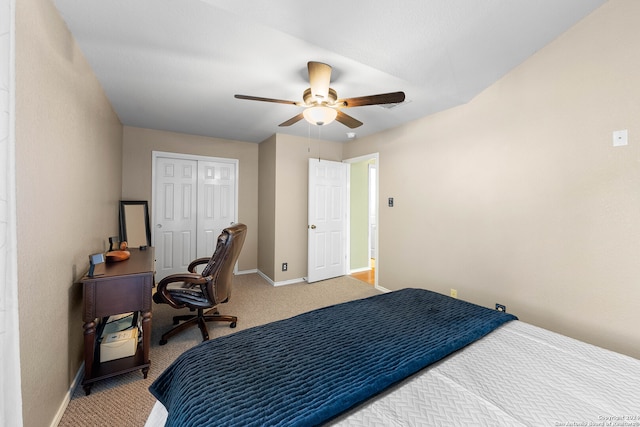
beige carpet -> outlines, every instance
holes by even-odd
[[[153,305],[151,348],[150,352],[151,366],[147,380],[143,378],[140,370],[95,383],[89,396],[85,396],[83,388],[78,385],[60,422],[59,426],[143,426],[151,410],[155,400],[148,390],[149,385],[179,354],[201,342],[200,332],[197,326],[174,337],[164,346],[158,345],[161,334],[172,327],[172,316],[189,310],[175,310],[165,305]],[[230,302],[219,306],[221,314],[230,314],[238,316],[237,328],[232,329],[225,323],[209,323],[210,339],[247,328],[282,319],[325,306],[379,294],[372,286],[347,276],[311,284],[303,283],[274,287],[256,274],[236,276]]]

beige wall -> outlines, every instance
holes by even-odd
[[[273,281],[277,283],[297,280],[307,276],[307,205],[308,183],[308,159],[320,157],[324,160],[342,161],[342,150],[343,144],[281,134],[277,134],[260,144],[260,220],[265,228],[261,229],[259,270]],[[284,262],[288,263],[288,271],[282,272],[282,266]]]
[[[636,22],[640,12],[640,2],[633,0],[614,0],[605,5],[464,106],[418,120],[400,128],[349,143],[345,148],[345,158],[376,151],[380,153],[380,286],[392,289],[416,285],[449,294],[450,288],[457,288],[459,297],[491,307],[498,301],[523,320],[640,358],[640,311],[637,306],[640,299],[640,120],[640,28]],[[625,147],[612,147],[612,130],[629,129],[630,144]],[[390,208],[383,202],[394,196],[396,207]]]
[[[258,144],[251,143],[147,129],[125,126],[124,131],[122,169],[123,173],[122,190],[122,198],[133,200],[148,200],[152,210],[152,184],[151,180],[152,162],[152,152],[157,151],[225,158],[239,159],[239,171],[238,220],[248,226],[248,233],[238,263],[239,271],[257,269],[258,222],[257,218],[258,188]]]
[[[21,373],[24,425],[38,427],[51,425],[82,362],[83,336],[81,305],[82,290],[80,285],[73,283],[87,271],[89,254],[106,250],[107,237],[118,232],[118,204],[121,188],[122,127],[91,70],[50,0],[44,0],[16,1],[16,154],[18,267]]]
[[[369,166],[373,161],[370,160],[351,163],[350,168],[350,202],[349,206],[350,214],[350,226],[349,230],[350,238],[350,269],[353,270],[367,268],[370,266],[369,253]]]
[[[307,226],[308,218],[307,214],[308,178],[308,159],[320,156],[323,160],[342,161],[342,148],[343,144],[279,134],[277,138],[276,161],[276,195],[275,248],[274,252],[275,268],[275,282],[293,280],[307,276]],[[281,271],[282,262],[288,262],[288,272]]]
[[[273,280],[275,276],[275,251],[276,193],[276,135],[273,136],[259,144],[259,200],[258,205],[259,227],[259,239],[258,268],[260,272]]]

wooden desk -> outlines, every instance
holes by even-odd
[[[116,375],[140,369],[146,379],[150,365],[149,354],[151,330],[152,289],[154,285],[155,260],[153,246],[143,250],[130,248],[131,256],[128,260],[96,265],[93,277],[84,276],[81,280],[83,287],[83,304],[85,373],[82,384],[86,394],[89,395],[92,383]],[[96,328],[99,324],[97,320],[112,315],[140,311],[142,322],[142,344],[139,344],[135,356],[99,363],[99,347],[96,343]]]

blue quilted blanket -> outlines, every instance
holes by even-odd
[[[324,422],[434,362],[484,336],[503,323],[516,318],[512,315],[492,310],[423,289],[405,289],[311,311],[294,317],[245,330],[199,344],[178,357],[150,386],[150,391],[168,410],[167,426],[313,426]]]

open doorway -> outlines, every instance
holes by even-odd
[[[349,272],[351,276],[375,286],[377,282],[378,248],[378,177],[377,169],[378,153],[346,160],[350,165],[349,188]]]

